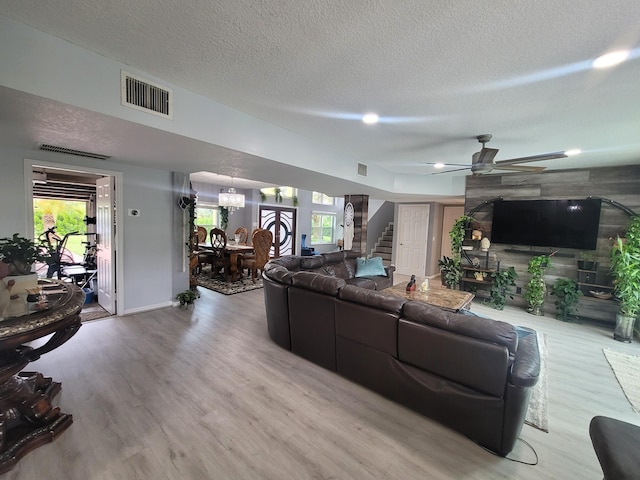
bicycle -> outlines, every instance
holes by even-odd
[[[58,279],[62,279],[62,267],[76,264],[73,253],[65,247],[70,235],[76,235],[80,232],[70,232],[66,234],[61,238],[56,231],[56,226],[53,226],[39,235],[38,239],[40,243],[50,256],[46,264],[40,264],[36,266],[36,272],[41,276],[46,266],[46,278],[52,278],[55,273]]]

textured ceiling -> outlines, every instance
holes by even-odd
[[[347,0],[211,1],[51,0],[0,0],[1,14],[275,124],[330,145],[364,162],[375,163],[394,172],[428,174],[433,171],[424,162],[471,163],[471,154],[480,148],[474,137],[485,132],[494,134],[490,147],[501,149],[495,160],[579,148],[585,152],[578,157],[529,164],[557,168],[640,163],[640,59],[640,3],[636,0],[527,1],[505,0]],[[619,48],[635,49],[631,60],[613,69],[598,72],[589,68],[590,61],[602,53]],[[374,126],[363,125],[356,117],[370,110],[378,112],[383,122]]]

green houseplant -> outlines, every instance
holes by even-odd
[[[614,332],[614,339],[628,342],[632,341],[634,325],[640,309],[640,216],[633,216],[626,233],[626,241],[618,237],[611,254],[611,269],[614,279],[614,292],[620,303],[620,309],[616,317],[616,326]]]
[[[188,289],[177,294],[174,300],[179,301],[180,307],[186,308],[193,305],[196,299],[200,297],[200,294],[195,290]]]
[[[449,233],[451,242],[452,258],[444,257],[438,263],[441,269],[441,273],[444,284],[449,288],[454,289],[458,289],[462,277],[461,256],[462,245],[465,237],[465,229],[473,219],[469,216],[463,215],[455,221]]]
[[[527,271],[531,276],[525,287],[524,297],[528,305],[527,311],[532,314],[542,316],[544,315],[543,306],[546,293],[546,284],[544,278],[545,269],[551,267],[551,260],[549,255],[539,255],[534,257],[529,261]]]
[[[41,261],[47,261],[50,256],[45,248],[43,248],[30,239],[20,236],[17,232],[11,237],[0,238],[0,259],[5,263],[9,265],[9,270],[12,275],[28,275],[32,273],[31,270],[34,263]]]
[[[451,289],[455,289],[459,288],[459,284],[462,277],[462,273],[458,263],[455,262],[454,259],[446,256],[442,256],[444,257],[438,261],[438,265],[440,268],[441,280],[442,284]]]
[[[229,219],[229,208],[224,206],[219,206],[220,221],[220,225],[221,229],[226,231],[228,227]]]
[[[576,281],[572,279],[563,278],[559,278],[553,283],[551,294],[557,297],[554,303],[556,307],[556,318],[566,322],[577,320],[576,307],[580,297],[582,296],[582,292],[578,290]]]
[[[490,291],[490,295],[489,306],[499,310],[503,310],[506,302],[506,297],[513,299],[511,288],[516,285],[515,281],[518,277],[513,266],[512,266],[507,269],[496,271],[490,274],[493,280]]]

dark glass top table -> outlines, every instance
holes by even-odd
[[[81,325],[80,312],[84,303],[84,292],[77,286],[52,280],[40,280],[41,300],[36,311],[31,304],[27,314],[0,320],[0,474],[9,470],[27,453],[41,445],[50,442],[72,424],[72,416],[61,412],[59,408],[53,407],[51,400],[61,391],[61,384],[37,372],[22,371],[27,365],[66,342],[77,332]],[[35,348],[27,343],[50,335],[45,343]]]

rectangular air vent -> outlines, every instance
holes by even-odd
[[[172,98],[172,90],[121,70],[121,104],[125,106],[170,119],[173,117]]]
[[[358,175],[366,177],[367,175],[367,166],[366,164],[358,163],[357,166],[357,173]]]
[[[92,158],[103,160],[110,158],[110,156],[89,152],[82,151],[53,145],[45,144],[39,144],[38,149],[41,150],[53,152]]]

